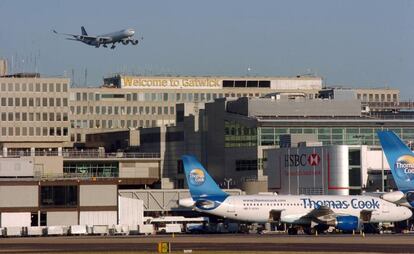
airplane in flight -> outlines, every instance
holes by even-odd
[[[381,195],[382,199],[401,205],[414,208],[414,155],[411,149],[392,131],[379,131],[377,134],[391,170],[393,177],[399,191],[388,192]]]
[[[412,214],[410,209],[376,197],[362,196],[316,195],[249,195],[231,196],[219,188],[216,183],[197,159],[190,155],[183,155],[182,159],[185,173],[190,192],[191,198],[178,200],[179,205],[192,208],[197,211],[235,220],[260,223],[273,222],[279,222],[289,224],[288,234],[294,235],[298,234],[298,228],[303,228],[306,234],[312,234],[325,231],[331,226],[343,231],[353,231],[362,230],[363,223],[395,222],[410,218]]]
[[[80,41],[88,45],[94,46],[99,49],[100,45],[106,48],[108,44],[112,44],[111,49],[113,49],[116,47],[115,43],[122,43],[124,46],[130,43],[133,45],[137,45],[139,41],[132,38],[135,33],[134,29],[126,29],[106,34],[94,36],[88,35],[84,27],[82,25],[80,35],[74,34],[60,33],[55,30],[51,30],[56,34],[60,34],[70,36],[74,38],[65,38],[68,40]]]

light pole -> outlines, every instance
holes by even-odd
[[[227,189],[231,189],[229,188],[230,186],[230,182],[232,182],[232,178],[224,178],[224,182],[225,181],[227,185]]]

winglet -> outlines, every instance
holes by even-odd
[[[379,131],[378,136],[382,147],[385,154],[393,176],[397,186],[399,190],[404,192],[414,190],[414,155],[411,150],[404,143],[394,132],[390,131]]]
[[[189,189],[192,197],[195,201],[206,198],[210,200],[222,201],[229,195],[219,188],[219,187],[213,179],[206,170],[196,158],[195,156],[189,155],[184,155],[180,158],[182,158],[185,173]]]

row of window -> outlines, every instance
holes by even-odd
[[[68,136],[68,128],[66,127],[2,127],[1,130],[1,135],[4,136]]]
[[[156,120],[122,120],[75,120],[77,121],[72,120],[71,123],[71,128],[83,128],[81,129],[90,128],[112,128],[116,129],[120,128],[123,129],[128,128],[149,127],[153,127],[157,126],[156,121]]]
[[[11,112],[5,113],[7,112],[2,112],[1,115],[1,121],[24,121],[22,122],[29,121],[68,121],[68,114],[66,113],[60,113],[48,112],[50,113],[45,112],[41,113],[39,112],[35,113],[29,112],[30,113],[24,112]]]
[[[238,171],[249,171],[254,170],[252,171],[257,171],[258,167],[257,159],[255,160],[236,160],[236,165],[235,170]]]
[[[262,206],[266,206],[270,207],[275,206],[303,206],[303,204],[297,203],[243,203],[243,206],[256,206],[254,207]]]
[[[397,102],[398,100],[398,95],[396,94],[367,94],[363,93],[365,94],[357,94],[357,99],[366,102],[392,102],[390,101]]]
[[[13,107],[21,107],[19,106],[25,107],[29,106],[30,107],[35,107],[33,106],[39,107],[43,106],[44,107],[59,107],[64,106],[62,107],[68,106],[68,102],[67,98],[31,98],[33,97],[25,98],[27,97],[20,98],[18,97],[14,98],[8,97],[10,98],[2,97],[1,100],[0,105],[4,107],[6,106]]]
[[[264,146],[271,145],[280,145],[280,134],[314,134],[318,139],[321,142],[325,145],[337,144],[338,145],[379,145],[379,141],[376,132],[382,129],[377,127],[365,128],[333,128],[329,127],[321,128],[279,128],[263,127],[259,129],[259,144]],[[405,140],[414,140],[414,128],[387,128],[395,132]]]
[[[130,107],[108,106],[95,106],[97,107],[89,106],[75,106],[77,107],[71,106],[70,109],[72,114],[75,115],[97,114],[100,115],[132,115],[130,114],[139,115],[169,115],[167,114],[173,115],[175,114],[175,110],[174,106],[169,106],[171,107],[166,106],[162,107],[161,106],[155,107],[144,106],[138,107]]]
[[[272,83],[268,80],[223,80],[223,87],[253,87],[266,88],[270,88],[271,84]]]
[[[258,97],[265,94],[255,93],[139,93],[117,94],[105,94],[95,93],[77,92],[70,95],[71,100],[82,101],[94,101],[116,99],[123,99],[129,101],[162,101],[181,102],[204,101],[211,101],[218,98],[231,97]]]
[[[64,83],[65,84],[57,83],[6,83],[1,83],[0,87],[0,91],[3,92],[67,92],[68,90],[68,84]]]

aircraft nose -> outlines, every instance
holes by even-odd
[[[131,29],[128,31],[128,32],[130,36],[134,35],[135,31]]]

